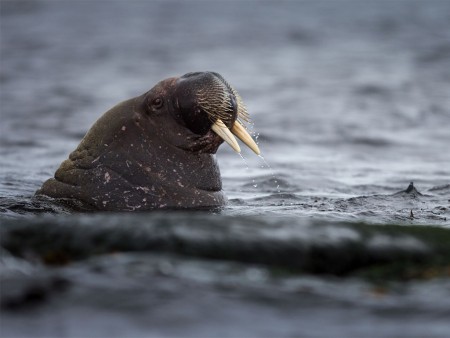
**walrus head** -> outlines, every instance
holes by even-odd
[[[145,210],[163,208],[213,208],[223,205],[226,199],[222,192],[220,174],[214,155],[222,142],[226,141],[235,151],[241,152],[234,134],[259,155],[259,148],[243,126],[250,119],[239,95],[219,74],[212,72],[198,72],[164,80],[142,95],[120,103],[104,114],[90,129],[74,152],[63,162],[53,178],[46,181],[36,194],[49,196],[83,208],[102,210]]]
[[[150,115],[167,114],[161,118],[173,120],[180,128],[185,128],[184,132],[174,134],[170,133],[166,136],[177,146],[186,150],[215,153],[222,141],[226,141],[235,151],[240,152],[240,148],[233,134],[239,138],[256,153],[260,153],[258,147],[242,125],[250,121],[245,106],[237,91],[226,82],[220,74],[212,72],[197,72],[186,74],[178,78],[173,78],[162,81],[147,93],[146,104]],[[177,141],[175,136],[182,136]]]

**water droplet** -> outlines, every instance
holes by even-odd
[[[247,162],[243,155],[240,153],[238,153],[238,154],[244,162],[245,166],[246,166],[246,170],[249,170],[249,167]]]
[[[262,168],[267,167],[270,171],[272,177],[278,193],[281,193],[280,186],[278,183],[277,178],[276,180],[275,175],[271,167],[262,155],[258,155],[258,157],[262,160],[264,164],[260,167]]]
[[[260,135],[259,133],[255,133],[254,135],[255,141],[258,145],[258,139]]]

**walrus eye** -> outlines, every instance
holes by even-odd
[[[152,100],[152,106],[157,109],[160,109],[163,105],[163,100],[160,98],[156,98]]]

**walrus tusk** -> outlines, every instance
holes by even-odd
[[[220,137],[232,147],[236,152],[240,153],[241,151],[236,139],[231,132],[226,126],[220,119],[217,119],[215,123],[212,125],[211,129]]]
[[[236,121],[231,129],[231,132],[236,136],[254,152],[258,155],[260,155],[260,151],[258,145],[257,145],[249,134],[242,125],[242,124],[237,121]]]

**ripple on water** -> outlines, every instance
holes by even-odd
[[[300,187],[291,180],[286,177],[282,177],[278,176],[260,176],[252,179],[252,182],[247,182],[242,185],[242,189],[247,190],[256,190],[261,193],[268,193],[291,192],[295,192],[300,190]]]
[[[450,195],[450,184],[445,184],[443,185],[435,186],[429,189],[428,191],[443,193],[449,193],[449,197]]]
[[[375,223],[429,224],[441,225],[445,226],[450,218],[450,208],[446,204],[446,200],[440,196],[422,194],[413,187],[410,191],[406,190],[391,194],[384,194],[364,195],[347,198],[328,196],[299,195],[298,193],[270,193],[247,198],[231,199],[226,214],[252,214],[312,216],[351,221],[359,219]]]

